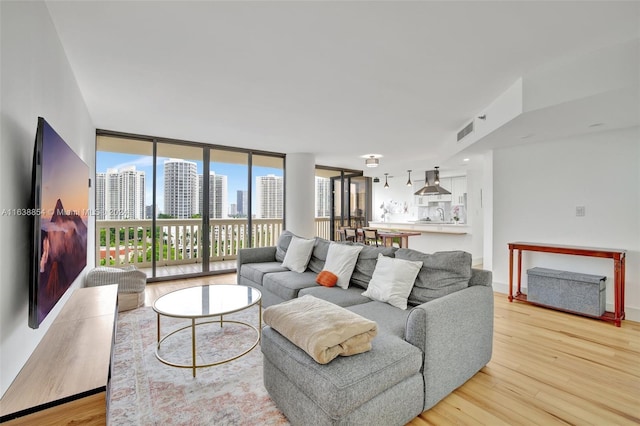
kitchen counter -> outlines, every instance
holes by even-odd
[[[370,227],[380,230],[390,230],[409,231],[425,233],[451,234],[456,235],[461,235],[468,234],[471,228],[464,224],[445,223],[437,222],[415,221],[413,222],[369,222]]]
[[[464,224],[459,225],[439,222],[411,221],[397,222],[375,222],[369,222],[370,227],[375,228],[381,231],[390,230],[394,230],[410,232],[418,232],[421,234],[410,238],[408,244],[409,248],[426,253],[461,250],[473,254],[473,243],[472,226]]]

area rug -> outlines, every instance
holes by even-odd
[[[196,378],[192,377],[192,369],[178,368],[163,364],[155,356],[157,336],[157,316],[149,306],[131,311],[119,313],[114,354],[109,411],[109,425],[117,426],[124,425],[288,425],[287,419],[277,408],[264,387],[262,371],[262,355],[259,345],[247,354],[231,362],[210,367],[197,369]],[[221,328],[217,323],[197,327],[198,363],[210,363],[227,358],[250,347],[255,340],[256,332],[247,327],[225,323]],[[170,336],[162,345],[161,355],[173,362],[189,363],[191,354],[191,332],[189,328]],[[190,320],[161,317],[161,330],[163,336],[174,330],[190,324]],[[224,318],[248,322],[258,327],[257,306],[234,314]]]

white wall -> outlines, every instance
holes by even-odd
[[[399,222],[417,219],[417,210],[414,193],[421,187],[424,181],[424,172],[421,177],[412,172],[412,178],[413,186],[407,186],[408,173],[404,173],[388,178],[389,188],[384,188],[385,178],[381,173],[379,183],[372,183],[372,213],[373,221],[382,221],[382,215],[384,211],[380,205],[398,205],[399,209],[388,216],[386,222]],[[407,213],[403,212],[405,201],[407,205]],[[416,179],[422,179],[421,184],[417,183]]]
[[[489,151],[483,155],[482,162],[483,160],[482,186],[479,198],[482,208],[483,230],[482,234],[483,238],[482,242],[483,246],[483,269],[489,270],[493,270],[493,237],[494,223],[493,218],[494,204],[493,200],[494,196],[493,187],[493,151]]]
[[[496,150],[493,156],[493,269],[494,290],[507,293],[508,283],[508,242],[525,241],[571,245],[626,249],[626,307],[627,319],[640,320],[640,278],[638,274],[640,267],[640,129],[634,128],[603,132],[571,138]],[[613,310],[613,261],[609,259],[525,252],[523,256],[523,270],[536,266],[607,276],[607,310]],[[585,206],[585,217],[576,217],[576,206]],[[526,287],[526,273],[523,273],[523,282]]]
[[[486,191],[483,171],[481,167],[469,169],[467,173],[467,220],[470,227],[471,225],[472,243],[471,252],[473,256],[474,264],[482,263],[484,269],[484,224],[485,204],[483,198]]]
[[[1,100],[0,138],[2,150],[0,157],[0,210],[29,207],[33,150],[38,116],[43,116],[90,167],[90,176],[95,176],[95,129],[44,2],[4,2],[0,3],[1,72],[0,76]],[[2,274],[0,289],[0,394],[4,393],[68,299],[69,291],[36,331],[28,327],[28,296],[30,233],[30,218],[6,215],[0,217],[0,233],[2,240],[0,247],[0,270]],[[88,267],[72,286],[79,287],[87,269],[92,267],[95,226],[94,218],[90,218],[88,233]],[[94,206],[94,191],[90,191],[90,206]]]
[[[294,153],[286,155],[286,204],[285,206],[286,228],[293,233],[302,237],[311,238],[316,235],[315,226],[315,158],[313,154],[305,153]]]

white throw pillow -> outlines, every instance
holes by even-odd
[[[315,243],[315,239],[305,239],[295,236],[293,236],[287,250],[283,261],[282,266],[296,272],[302,273],[307,269],[307,265],[310,259]]]
[[[388,257],[378,253],[377,263],[367,289],[362,295],[379,301],[388,303],[403,310],[407,310],[407,300],[423,262],[419,261],[412,261],[401,259]]]
[[[364,246],[360,245],[350,245],[334,243],[331,243],[328,250],[327,257],[323,270],[330,271],[338,277],[337,286],[346,289],[348,288],[350,279],[356,264],[360,252]]]

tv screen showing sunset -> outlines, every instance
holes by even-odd
[[[89,193],[88,187],[89,171],[87,166],[44,119],[39,127],[42,132],[40,222],[40,238],[39,245],[40,251],[37,293],[37,319],[39,324],[70,286],[87,264],[87,218],[89,210]]]

